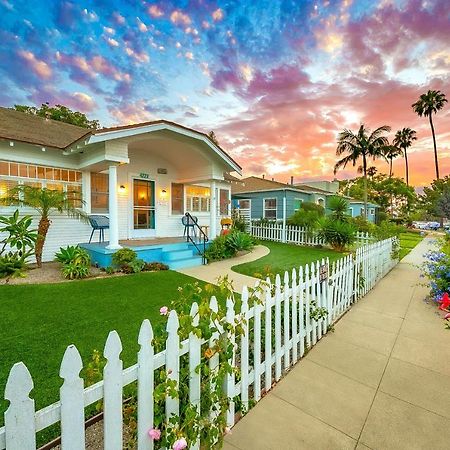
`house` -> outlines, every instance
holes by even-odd
[[[231,185],[232,201],[233,206],[237,208],[243,216],[253,220],[263,219],[285,221],[301,208],[302,202],[311,202],[321,205],[327,210],[328,198],[337,195],[339,186],[337,182],[324,181],[294,184],[291,176],[291,184],[283,183],[254,176],[240,179],[227,175]],[[364,213],[364,203],[346,196],[349,203],[349,216],[356,217]],[[375,223],[377,204],[368,203],[368,220]]]
[[[230,215],[230,183],[224,179],[224,172],[240,172],[241,168],[229,155],[205,134],[172,122],[161,120],[117,127],[92,130],[0,107],[0,196],[4,195],[8,189],[18,184],[27,184],[55,189],[77,191],[82,194],[83,204],[79,206],[88,214],[100,214],[110,217],[105,244],[93,244],[86,246],[100,265],[105,265],[110,261],[112,253],[123,246],[130,244],[143,251],[136,243],[149,245],[158,238],[173,238],[183,236],[182,218],[187,211],[198,218],[198,223],[206,227],[210,239],[218,234],[221,218]],[[91,231],[90,225],[61,215],[54,215],[44,250],[44,261],[52,260],[61,246],[88,243]],[[175,241],[174,250],[187,259],[190,251]],[[1,215],[7,214],[16,208],[1,206]],[[23,214],[35,214],[33,210],[20,209]],[[165,249],[161,246],[160,252],[146,256],[155,258]]]

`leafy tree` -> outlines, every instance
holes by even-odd
[[[337,156],[346,155],[335,164],[334,173],[340,168],[345,168],[350,162],[355,167],[358,160],[362,159],[362,169],[364,184],[364,192],[363,199],[365,208],[364,209],[365,218],[367,215],[367,181],[368,159],[371,158],[375,159],[383,155],[383,150],[389,143],[387,138],[384,134],[391,130],[390,126],[384,125],[376,129],[372,132],[362,123],[357,133],[353,133],[351,130],[345,129],[338,135],[338,144],[336,152]]]
[[[438,157],[435,133],[432,117],[433,113],[435,114],[442,109],[447,101],[445,94],[438,90],[428,90],[428,92],[420,96],[418,100],[412,106],[413,110],[420,117],[424,116],[429,118],[430,125],[432,133],[434,150],[434,154],[436,175],[436,179],[439,179],[439,170]]]
[[[39,108],[34,106],[20,105],[14,105],[14,109],[25,113],[35,115],[46,118],[71,124],[81,127],[91,129],[98,129],[100,125],[98,120],[89,120],[83,112],[73,111],[69,108],[63,105],[58,104],[52,107],[47,103],[43,103]]]
[[[320,218],[325,215],[325,210],[323,207],[312,202],[302,202],[301,208],[292,215],[287,221],[288,225],[292,225],[297,226],[304,227],[310,230],[316,229]]]
[[[74,205],[82,202],[78,192],[67,192],[25,185],[18,185],[9,190],[4,198],[1,199],[1,203],[8,205],[16,205],[28,207],[35,209],[38,213],[40,217],[38,227],[38,236],[35,247],[35,256],[38,267],[42,267],[42,257],[43,249],[48,231],[51,224],[50,215],[52,212],[65,213],[70,217],[76,218],[80,220],[87,220],[87,215],[82,211],[75,207]]]
[[[440,213],[438,214],[450,219],[450,190],[446,189],[437,201],[437,211]]]
[[[389,210],[396,215],[400,215],[405,214],[411,210],[417,204],[417,196],[413,187],[407,185],[402,178],[390,177],[385,174],[378,174],[368,180],[367,194],[370,201],[379,205],[383,211]],[[346,180],[340,182],[340,192],[358,200],[362,200],[364,196],[364,180],[362,176],[354,179]]]
[[[412,144],[414,140],[417,140],[416,131],[408,127],[404,127],[396,132],[393,142],[394,145],[402,149],[404,154],[405,162],[405,169],[406,183],[409,187],[409,174],[408,157],[407,150]]]
[[[424,191],[420,198],[420,204],[426,213],[427,217],[431,217],[435,218],[440,216],[442,212],[439,203],[441,198],[443,194],[450,191],[450,176],[445,176],[444,178],[437,180],[433,181],[430,186],[424,187]]]

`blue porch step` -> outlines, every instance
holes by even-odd
[[[193,267],[202,265],[202,257],[198,255],[197,249],[190,243],[187,242],[183,243],[179,243],[171,246],[167,246],[163,249],[162,256],[164,262],[168,265],[170,269],[174,270],[178,269],[183,268]]]
[[[200,256],[191,256],[193,257],[167,262],[167,264],[171,270],[175,270],[185,268],[201,266],[202,264],[202,257]]]

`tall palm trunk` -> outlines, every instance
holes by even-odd
[[[367,189],[367,165],[366,156],[367,155],[363,154],[363,168],[364,188],[364,217],[367,221],[368,212],[367,209],[368,205],[368,201],[367,196],[368,198]]]
[[[432,115],[430,112],[429,116],[429,120],[432,133],[434,149],[435,166],[436,174],[436,179],[439,180],[439,170],[438,159],[437,146],[436,142],[434,126],[432,120]]]
[[[393,160],[394,159],[390,158],[389,167],[389,178],[393,177],[392,176],[393,168]]]
[[[35,248],[35,254],[37,265],[38,267],[42,267],[42,255],[46,237],[50,226],[51,222],[48,217],[44,215],[41,218],[38,225],[38,237],[36,241]]]
[[[405,146],[404,150],[405,162],[405,167],[406,183],[408,187],[409,185],[409,172],[408,159],[407,150]]]

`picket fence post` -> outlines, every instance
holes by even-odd
[[[179,324],[178,316],[175,310],[170,310],[169,317],[167,323],[166,330],[168,334],[166,342],[166,370],[168,379],[173,380],[176,384],[176,391],[179,391],[179,355],[180,339],[178,334]],[[166,415],[166,422],[173,416],[179,416],[179,399],[177,395],[175,398],[168,396],[165,403]]]
[[[272,382],[272,307],[271,302],[272,298],[271,293],[271,284],[269,278],[265,279],[267,284],[265,292],[265,314],[264,318],[265,322],[265,375],[265,390],[266,392],[270,390]]]
[[[241,400],[244,412],[248,412],[249,396],[249,335],[248,312],[249,307],[248,304],[248,291],[247,286],[244,286],[242,291],[241,300],[241,316],[243,320],[242,329],[243,327],[243,333],[240,342],[241,350],[240,354],[241,360]]]
[[[227,396],[229,400],[229,407],[227,413],[227,426],[231,427],[234,425],[235,407],[234,401],[235,393],[235,374],[232,370],[231,373],[226,374],[225,387]],[[235,324],[235,318],[234,303],[231,297],[227,298],[226,306],[227,310],[226,315],[226,319],[227,323],[231,325],[234,330]],[[234,369],[236,358],[236,354],[235,333],[233,332],[229,334],[230,344],[232,347],[232,356],[228,362]]]

